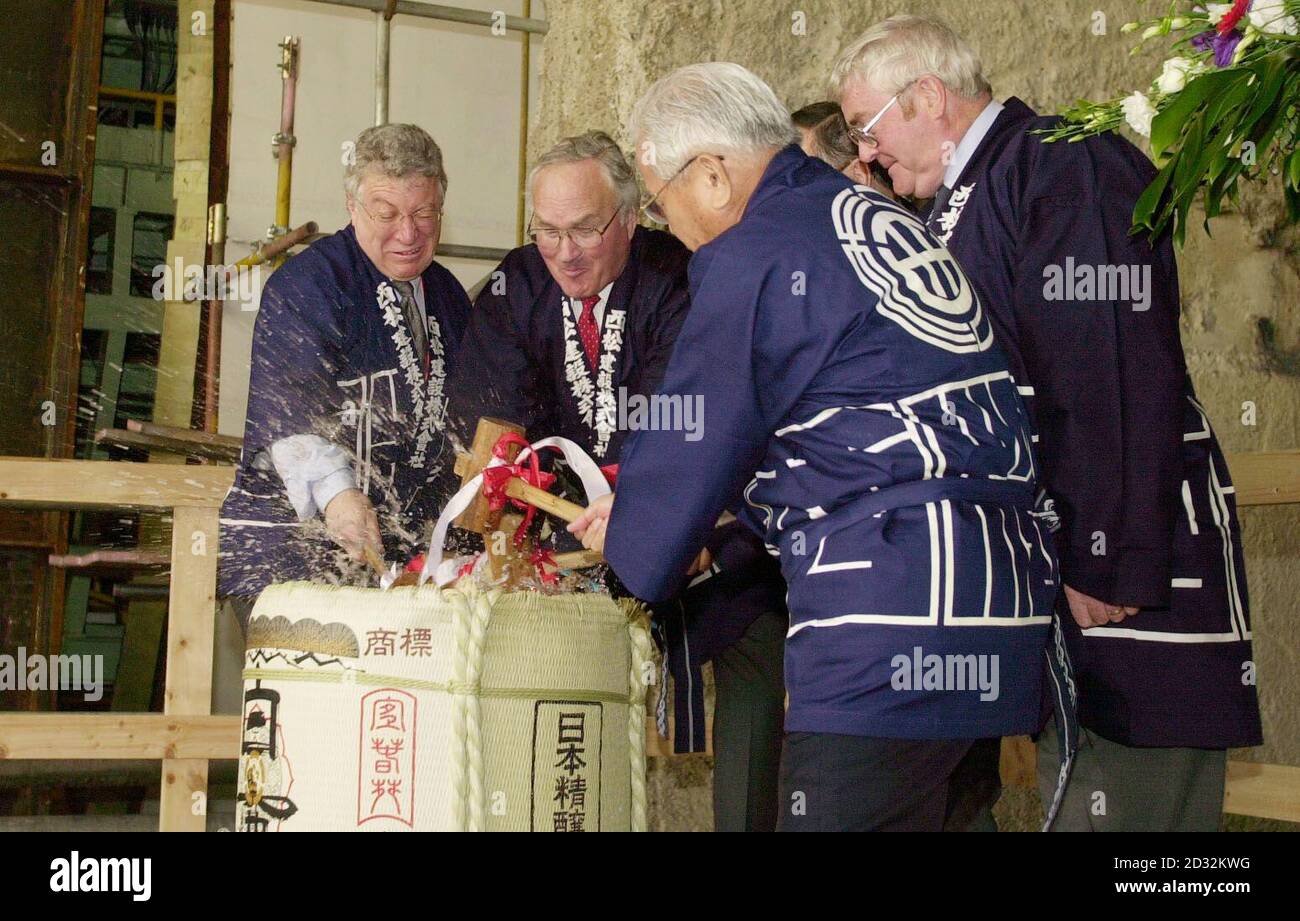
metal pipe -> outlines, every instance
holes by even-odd
[[[282,98],[280,128],[273,140],[274,152],[278,165],[275,226],[267,233],[269,239],[286,233],[289,227],[292,172],[292,157],[296,139],[293,134],[299,43],[299,38],[286,36],[281,44]]]
[[[499,262],[511,251],[507,249],[470,245],[464,245],[449,243],[439,243],[437,250],[437,256],[442,257]]]
[[[376,14],[376,56],[375,79],[375,126],[388,124],[389,79],[390,65],[390,44],[391,22],[382,11]]]
[[[516,246],[522,246],[524,242],[526,212],[526,189],[529,104],[530,74],[530,33],[524,32],[522,36],[520,79],[520,110],[516,223]],[[531,0],[523,0],[523,13],[526,18],[531,15]]]
[[[550,26],[545,20],[511,16],[500,17],[493,13],[459,7],[423,3],[410,0],[399,0],[395,5],[396,13],[430,19],[491,27],[501,24],[508,30],[537,34],[545,34]],[[388,6],[385,0],[313,0],[319,3],[380,12]]]
[[[313,221],[307,223],[280,236],[271,241],[262,243],[253,253],[235,263],[235,267],[249,267],[262,264],[277,259],[289,249],[303,242],[318,231],[318,225]]]

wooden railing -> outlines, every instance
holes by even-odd
[[[170,508],[173,518],[164,713],[0,713],[0,759],[140,759],[161,761],[160,830],[201,831],[206,827],[208,761],[238,758],[241,717],[210,714],[218,540],[218,509],[233,479],[232,467],[14,458],[0,458],[0,506],[41,509]],[[1300,766],[1230,762],[1224,811],[1239,814],[1300,822]],[[1300,503],[1300,451],[1235,455],[1228,458],[1240,506]],[[668,753],[655,735],[649,753]]]

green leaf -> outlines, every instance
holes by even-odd
[[[1157,158],[1163,155],[1177,140],[1182,133],[1184,125],[1193,112],[1201,106],[1211,93],[1219,92],[1237,77],[1237,72],[1230,70],[1218,70],[1195,76],[1187,82],[1182,91],[1173,96],[1171,100],[1153,119],[1151,133],[1151,144],[1153,153]]]
[[[1153,218],[1157,208],[1173,175],[1175,164],[1169,164],[1159,171],[1156,177],[1148,186],[1139,198],[1134,208],[1133,221],[1134,228],[1142,228],[1150,231],[1154,229]]]

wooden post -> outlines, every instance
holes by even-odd
[[[167,639],[168,645],[164,713],[170,716],[208,715],[210,711],[215,617],[215,596],[218,535],[218,509],[177,506],[173,516],[171,589]],[[165,758],[162,763],[160,831],[204,831],[206,827],[208,761],[200,759]]]

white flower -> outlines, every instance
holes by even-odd
[[[1185,87],[1188,77],[1197,72],[1197,63],[1188,58],[1182,57],[1175,57],[1165,61],[1161,75],[1157,79],[1156,84],[1160,92],[1165,95],[1181,91]]]
[[[1128,123],[1133,130],[1144,137],[1150,137],[1152,121],[1156,113],[1155,108],[1146,95],[1139,91],[1136,91],[1121,101],[1121,107]]]
[[[1212,23],[1217,24],[1232,7],[1233,3],[1208,3],[1204,4],[1208,17]]]
[[[1294,17],[1286,14],[1283,0],[1255,0],[1248,13],[1249,21],[1254,28],[1261,31],[1294,35],[1300,33],[1300,29]]]

